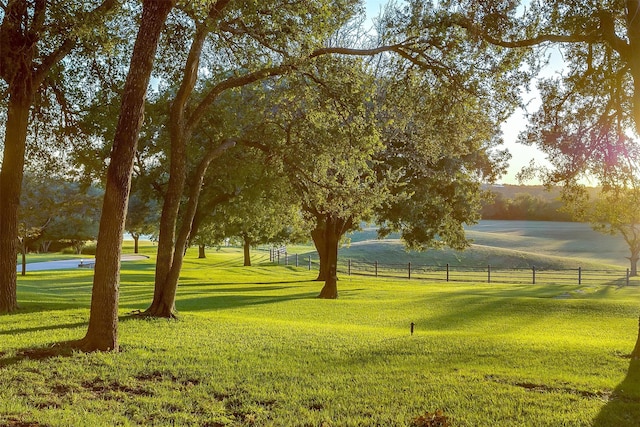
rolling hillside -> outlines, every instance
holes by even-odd
[[[591,268],[628,267],[628,249],[621,237],[605,235],[593,231],[588,224],[560,222],[514,221],[494,221],[486,220],[468,228],[468,237],[473,240],[472,246],[464,251],[456,251],[448,249],[419,252],[407,252],[397,235],[384,240],[377,240],[375,227],[367,227],[348,236],[351,241],[340,248],[340,258],[345,259],[393,264],[398,264],[410,262],[425,265],[438,265],[485,266],[489,264],[496,267],[517,268],[534,266],[550,269],[576,268],[579,266]],[[294,251],[304,255],[316,256],[310,246]]]

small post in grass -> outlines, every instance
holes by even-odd
[[[446,281],[449,282],[449,263],[447,263],[446,266]]]
[[[375,264],[375,277],[378,277],[378,262],[376,259],[374,266]]]
[[[491,283],[491,267],[489,263],[487,272],[488,274],[488,283]]]
[[[411,262],[409,262],[408,265],[408,278],[410,281],[411,277]]]
[[[351,259],[348,259],[348,274],[350,277],[351,273]]]
[[[415,326],[414,322],[411,322],[410,325],[410,332],[412,336],[414,332],[414,326]]]
[[[628,267],[626,270],[626,285],[629,286],[630,282],[630,271]]]
[[[297,267],[299,266],[298,259],[298,255],[296,252],[295,257],[295,266]]]
[[[578,267],[578,284],[581,285],[582,279],[582,268],[580,267]]]

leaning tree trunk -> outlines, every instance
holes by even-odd
[[[156,281],[153,300],[150,307],[143,313],[145,316],[175,318],[175,300],[179,277],[192,229],[194,220],[198,205],[202,186],[206,172],[211,162],[222,154],[228,149],[235,146],[235,141],[225,140],[218,146],[209,150],[206,156],[201,160],[191,181],[191,189],[182,219],[182,223],[172,253],[172,261],[164,277],[158,277],[158,268],[156,268]],[[170,216],[173,217],[174,212],[169,212]]]
[[[84,351],[97,351],[118,350],[118,309],[120,262],[123,235],[135,153],[143,118],[144,104],[159,38],[168,14],[173,7],[175,0],[145,0],[139,29],[123,94],[119,118],[114,138],[107,178],[96,251],[96,258],[88,332],[78,344]]]
[[[243,266],[251,266],[250,247],[251,243],[248,237],[244,235],[243,240],[243,257],[244,261]]]

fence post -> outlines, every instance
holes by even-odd
[[[350,277],[351,273],[351,259],[348,259],[348,274]]]
[[[449,263],[447,263],[446,266],[446,281],[449,282]]]
[[[578,284],[581,285],[582,277],[582,268],[580,267],[578,267]]]
[[[535,286],[536,282],[536,269],[535,264],[532,268],[532,276],[533,274],[532,279],[533,277],[532,284],[534,284]]]
[[[378,262],[376,259],[375,264],[375,277],[378,277]]]
[[[289,265],[288,264],[288,254],[289,253],[285,252],[285,266]]]
[[[626,285],[629,286],[630,282],[630,271],[628,267],[626,270]]]
[[[277,263],[279,266],[280,262],[280,252],[278,249],[277,254]]]
[[[296,252],[295,257],[295,266],[297,267],[299,266],[298,261],[298,255]]]
[[[310,272],[312,264],[311,263],[311,256],[308,256],[308,269]]]
[[[489,263],[487,272],[488,274],[488,283],[491,283],[491,267]]]
[[[411,277],[411,262],[409,262],[408,265],[408,278],[410,281]]]

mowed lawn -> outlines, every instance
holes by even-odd
[[[269,265],[267,253],[256,253],[254,267],[243,267],[240,249],[211,250],[205,260],[197,260],[195,251],[188,253],[178,294],[179,321],[143,320],[128,315],[149,305],[153,290],[154,250],[148,245],[149,260],[123,263],[121,290],[120,352],[84,354],[51,345],[82,337],[86,329],[93,271],[81,270],[33,272],[18,280],[20,312],[0,317],[0,425],[31,426],[156,425],[237,426],[424,426],[427,414],[440,410],[451,426],[640,426],[640,366],[626,357],[635,344],[640,310],[640,287],[635,282],[630,286],[527,285],[439,283],[342,276],[339,285],[340,299],[328,301],[315,298],[321,286],[307,269]]]

